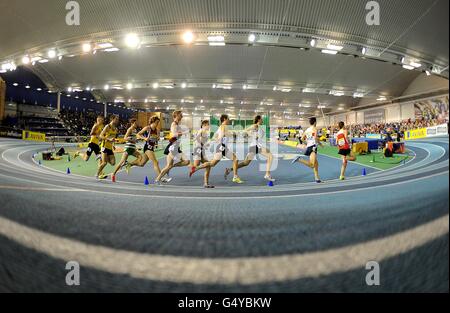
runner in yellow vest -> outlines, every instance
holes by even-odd
[[[109,124],[105,126],[99,137],[102,142],[101,143],[102,160],[99,165],[98,170],[96,175],[97,179],[105,179],[109,176],[102,174],[103,169],[105,168],[107,164],[114,166],[116,162],[113,150],[114,150],[114,144],[116,141],[118,135],[118,131],[117,127],[120,121],[118,115],[113,115]]]

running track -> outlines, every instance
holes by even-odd
[[[304,182],[281,184],[269,189],[256,186],[223,187],[208,191],[196,186],[147,187],[129,181],[114,185],[109,182],[97,182],[90,178],[70,176],[40,167],[33,162],[32,155],[47,146],[0,138],[0,292],[286,292],[448,292],[448,227],[449,181],[448,137],[407,143],[416,156],[409,164],[384,172],[374,172],[365,177],[354,177],[344,182],[332,181],[319,185]],[[81,287],[65,286],[65,266],[67,261],[78,261],[81,266]],[[379,261],[381,269],[381,286],[369,287],[365,284],[365,264],[371,260]]]

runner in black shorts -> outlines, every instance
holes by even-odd
[[[88,148],[85,154],[83,154],[79,151],[78,151],[73,155],[73,159],[78,158],[76,157],[81,156],[83,160],[87,162],[90,158],[93,153],[97,156],[97,160],[101,158],[101,149],[99,145],[100,143],[99,136],[102,131],[104,127],[104,117],[102,116],[98,116],[96,122],[92,128],[90,135],[91,135],[91,138],[89,143]]]
[[[262,116],[258,115],[254,118],[254,123],[244,131],[249,134],[250,142],[249,152],[246,157],[244,161],[238,164],[238,169],[245,167],[250,165],[257,155],[260,154],[267,159],[267,164],[264,179],[270,182],[275,182],[275,179],[271,175],[271,169],[273,160],[273,156],[269,149],[264,146],[264,141],[265,135],[262,124],[263,124],[263,120]],[[225,178],[232,172],[232,168],[226,168],[225,173]]]
[[[160,117],[154,116],[149,119],[148,126],[144,127],[137,135],[137,139],[145,141],[143,150],[144,154],[140,160],[136,160],[126,165],[126,170],[128,174],[133,166],[143,167],[150,161],[152,162],[154,170],[158,177],[161,172],[160,166],[155,153],[157,151],[160,135],[159,127],[160,123]],[[161,180],[164,182],[170,182],[170,178],[166,176]]]
[[[312,169],[314,173],[316,183],[322,183],[319,174],[319,164],[317,159],[318,151],[318,145],[322,145],[318,137],[317,130],[316,125],[317,127],[317,121],[314,117],[310,119],[310,126],[304,133],[301,139],[304,143],[306,140],[306,151],[304,154],[305,156],[309,157],[309,160],[303,160],[301,154],[292,161],[293,164],[300,163]],[[296,147],[301,147],[302,149],[305,145],[299,145]]]
[[[109,164],[114,167],[116,162],[115,156],[113,151],[114,147],[114,143],[116,142],[118,135],[118,129],[117,127],[120,121],[119,116],[115,115],[111,115],[111,122],[107,125],[105,127],[101,133],[99,137],[102,141],[102,160],[98,168],[96,175],[97,179],[106,179],[108,176],[103,173],[103,169]]]
[[[124,138],[126,142],[124,149],[125,149],[120,162],[117,166],[112,176],[112,181],[116,183],[116,176],[119,171],[126,163],[129,157],[130,156],[134,156],[138,162],[142,157],[136,147],[137,137],[136,139],[137,119],[133,117],[130,121],[130,127],[128,128]]]
[[[338,154],[342,156],[342,165],[341,169],[340,180],[345,180],[345,173],[348,163],[348,161],[356,161],[356,157],[353,154],[350,148],[350,143],[349,143],[347,130],[345,128],[345,123],[340,121],[339,125],[339,129],[340,129],[336,136],[336,141],[339,149]]]

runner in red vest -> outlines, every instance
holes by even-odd
[[[340,122],[339,125],[339,132],[337,133],[336,140],[339,150],[338,154],[342,156],[342,165],[341,169],[340,180],[345,180],[345,172],[347,167],[348,161],[356,161],[356,158],[353,154],[348,140],[348,133],[346,129],[344,128],[345,126],[344,122]]]

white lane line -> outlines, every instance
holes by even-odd
[[[55,188],[43,188],[28,186],[22,186],[4,185],[0,185],[0,190],[11,190],[30,191],[48,191],[65,192],[82,191],[80,190],[73,189]]]
[[[95,245],[88,244],[78,241],[61,237],[30,228],[4,218],[0,216],[0,234],[26,247],[64,261],[78,261],[81,266],[120,275],[129,275],[134,278],[177,283],[208,284],[239,284],[248,285],[272,282],[281,282],[306,278],[311,278],[358,269],[364,269],[367,262],[372,261],[380,262],[415,249],[448,233],[449,229],[449,214],[433,221],[387,237],[340,248],[308,253],[266,257],[220,258],[200,258],[154,255],[121,250]]]
[[[380,189],[400,185],[405,185],[404,181],[400,182],[394,183],[387,185],[382,185],[376,186],[356,188],[345,190],[322,192],[313,193],[313,192],[301,194],[285,195],[270,195],[270,193],[266,193],[260,196],[251,196],[239,195],[238,197],[208,196],[177,196],[173,194],[164,195],[146,194],[140,194],[120,193],[112,191],[88,190],[79,188],[70,190],[71,192],[100,194],[123,197],[144,198],[155,199],[160,198],[169,201],[176,199],[189,200],[187,199],[198,200],[225,200],[229,202],[240,201],[243,199],[263,199],[267,201],[275,199],[292,198],[311,197],[335,194],[352,193],[359,191],[363,191],[375,189]],[[449,171],[448,170],[443,172],[410,180],[406,182],[412,182],[419,181],[439,176],[448,175]],[[151,187],[147,190],[152,191]],[[155,191],[164,191],[159,189]]]

